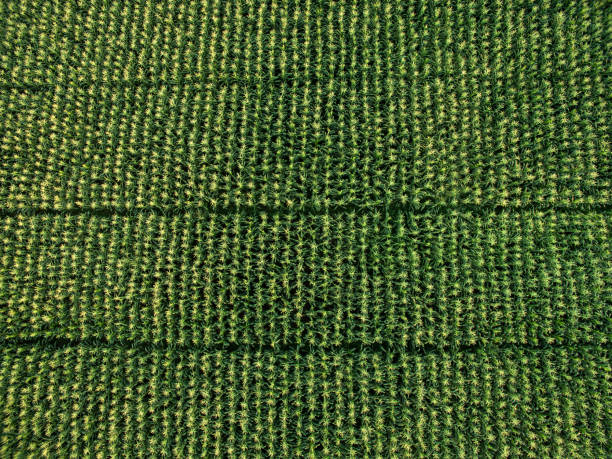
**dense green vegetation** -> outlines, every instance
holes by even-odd
[[[414,457],[607,457],[612,455],[612,371],[610,357],[612,330],[612,156],[610,147],[612,7],[606,0],[407,0],[154,0],[0,0],[0,457]]]

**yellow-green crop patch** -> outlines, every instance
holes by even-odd
[[[612,335],[612,196],[611,105],[612,5],[607,0],[0,0],[0,457],[534,457],[608,457],[612,455],[611,339]]]

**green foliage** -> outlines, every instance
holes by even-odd
[[[267,457],[607,457],[612,455],[612,416],[610,350],[612,331],[612,185],[610,87],[611,7],[605,0],[370,0],[185,0],[7,0],[0,2],[0,334],[0,457]]]
[[[151,343],[156,345],[203,346],[251,345],[268,347],[370,345],[454,348],[484,344],[554,345],[576,343],[609,344],[612,324],[609,319],[612,215],[606,213],[546,212],[454,212],[440,215],[371,212],[313,215],[266,213],[198,214],[188,213],[170,217],[144,212],[133,216],[45,215],[5,217],[0,232],[3,243],[0,259],[1,293],[6,305],[0,312],[0,329],[5,337],[25,339],[61,336],[73,340],[102,339],[109,342]]]
[[[197,457],[201,455],[236,456],[300,456],[381,457],[432,456],[468,457],[488,455],[532,457],[605,457],[609,451],[610,361],[606,351],[588,346],[542,349],[508,348],[482,348],[473,352],[413,354],[403,352],[331,350],[235,351],[166,350],[82,344],[52,345],[7,346],[1,351],[2,443],[0,450],[3,455],[22,454],[54,456],[144,456]]]

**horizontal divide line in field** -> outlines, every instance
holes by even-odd
[[[208,88],[230,88],[234,86],[242,88],[277,87],[290,85],[300,87],[307,85],[315,86],[321,82],[314,76],[302,77],[286,76],[271,77],[267,76],[249,78],[225,77],[218,77],[212,76],[199,79],[171,80],[114,80],[110,81],[100,80],[89,80],[81,81],[77,79],[60,81],[52,83],[0,83],[0,92],[12,91],[49,92],[60,90],[66,92],[78,90],[89,93],[92,88],[111,90],[118,89],[130,89],[143,88],[150,89],[173,88],[192,88],[196,90],[202,90]],[[331,80],[346,81],[339,77],[329,79]]]
[[[53,82],[25,82],[18,80],[0,82],[0,92],[13,91],[51,92],[55,90],[70,91],[77,90],[89,92],[93,88],[106,89],[110,90],[114,89],[145,88],[155,89],[166,88],[185,88],[192,87],[198,90],[202,90],[209,86],[213,88],[230,88],[234,86],[242,88],[278,87],[287,86],[295,87],[312,86],[327,86],[331,80],[350,87],[361,87],[361,78],[352,79],[337,71],[333,74],[321,76],[311,73],[264,74],[251,77],[242,77],[231,75],[222,76],[214,73],[205,75],[199,78],[186,78],[173,80],[159,79],[136,79],[132,80],[116,79],[80,79],[78,75],[73,78],[59,78]],[[456,81],[456,74],[452,72],[446,72],[438,71],[427,77],[428,80],[438,79]],[[566,78],[553,75],[541,75],[534,72],[532,77],[545,80],[551,83],[564,82]],[[400,71],[386,74],[376,80],[411,78],[410,74]],[[424,83],[426,79],[420,78],[415,80]],[[370,91],[369,95],[376,96],[376,92]]]
[[[339,344],[319,345],[293,342],[275,345],[267,344],[250,344],[230,343],[219,345],[193,345],[164,342],[147,342],[122,339],[112,340],[102,337],[73,338],[58,336],[35,336],[31,337],[0,338],[0,342],[4,348],[11,345],[20,346],[39,346],[54,349],[59,349],[84,346],[99,348],[115,348],[123,350],[133,350],[139,353],[147,354],[157,351],[176,353],[200,352],[207,353],[225,352],[230,353],[281,353],[295,354],[303,356],[321,353],[343,353],[356,355],[360,353],[371,354],[385,354],[395,361],[400,355],[411,356],[419,356],[452,354],[475,354],[481,352],[512,350],[518,349],[540,351],[556,349],[563,349],[602,348],[595,342],[578,341],[572,342],[557,342],[550,344],[526,343],[483,343],[455,345],[444,344],[438,346],[430,344],[416,345],[412,340],[407,346],[378,343],[348,342]]]
[[[469,214],[496,214],[520,212],[560,212],[564,213],[599,212],[607,212],[612,210],[612,204],[579,204],[571,206],[564,205],[558,206],[547,204],[535,204],[511,205],[507,206],[487,204],[462,204],[454,205],[448,204],[415,206],[410,204],[388,203],[369,206],[354,204],[349,204],[330,206],[319,206],[307,205],[291,207],[277,207],[262,205],[204,205],[189,207],[172,207],[154,206],[127,208],[110,207],[94,208],[84,208],[80,207],[59,209],[34,207],[28,207],[8,209],[4,208],[0,209],[0,217],[5,217],[57,215],[62,216],[75,216],[86,215],[103,217],[124,216],[137,216],[141,214],[153,214],[163,216],[179,216],[194,213],[208,215],[233,215],[237,214],[256,215],[263,214],[274,215],[317,216],[349,214],[353,213],[358,215],[376,213],[418,215],[430,214],[435,215],[451,214],[453,212]]]

